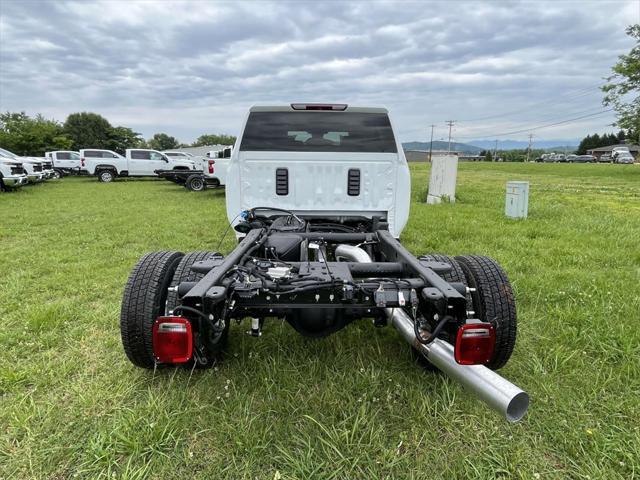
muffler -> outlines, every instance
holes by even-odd
[[[517,422],[526,414],[529,404],[529,395],[518,387],[483,365],[461,365],[456,362],[454,356],[454,347],[447,342],[437,339],[426,345],[419,342],[415,335],[414,322],[401,308],[386,308],[385,312],[390,322],[407,342],[425,356],[427,360],[451,378],[457,381],[473,393],[490,407],[499,413],[509,422]],[[342,258],[356,262],[371,262],[369,255],[361,248],[345,244],[337,246],[335,254],[337,258]]]

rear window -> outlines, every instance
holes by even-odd
[[[250,112],[241,143],[240,149],[246,151],[296,151],[319,152],[373,152],[398,153],[388,115],[381,113],[327,112],[304,112]]]

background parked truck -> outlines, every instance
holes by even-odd
[[[97,176],[100,182],[111,182],[117,177],[149,177],[158,176],[154,171],[163,169],[180,170],[195,170],[197,165],[191,160],[187,160],[172,158],[156,150],[144,149],[126,149],[125,157],[111,150],[91,149],[81,149],[80,154],[81,168],[89,174]]]

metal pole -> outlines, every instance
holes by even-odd
[[[432,155],[433,137],[434,129],[435,125],[433,123],[431,126],[430,149],[429,152],[429,163],[433,162],[432,161]]]
[[[453,120],[449,120],[446,122],[449,127],[448,149],[448,151],[449,155],[451,152],[451,140],[452,126],[454,125],[455,121]]]

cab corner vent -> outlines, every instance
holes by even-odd
[[[349,169],[348,174],[348,192],[347,190],[349,196],[358,196],[360,193],[360,181],[361,173],[359,169]]]
[[[284,196],[288,195],[289,191],[288,178],[288,169],[284,168],[276,168],[276,194],[280,196]]]

